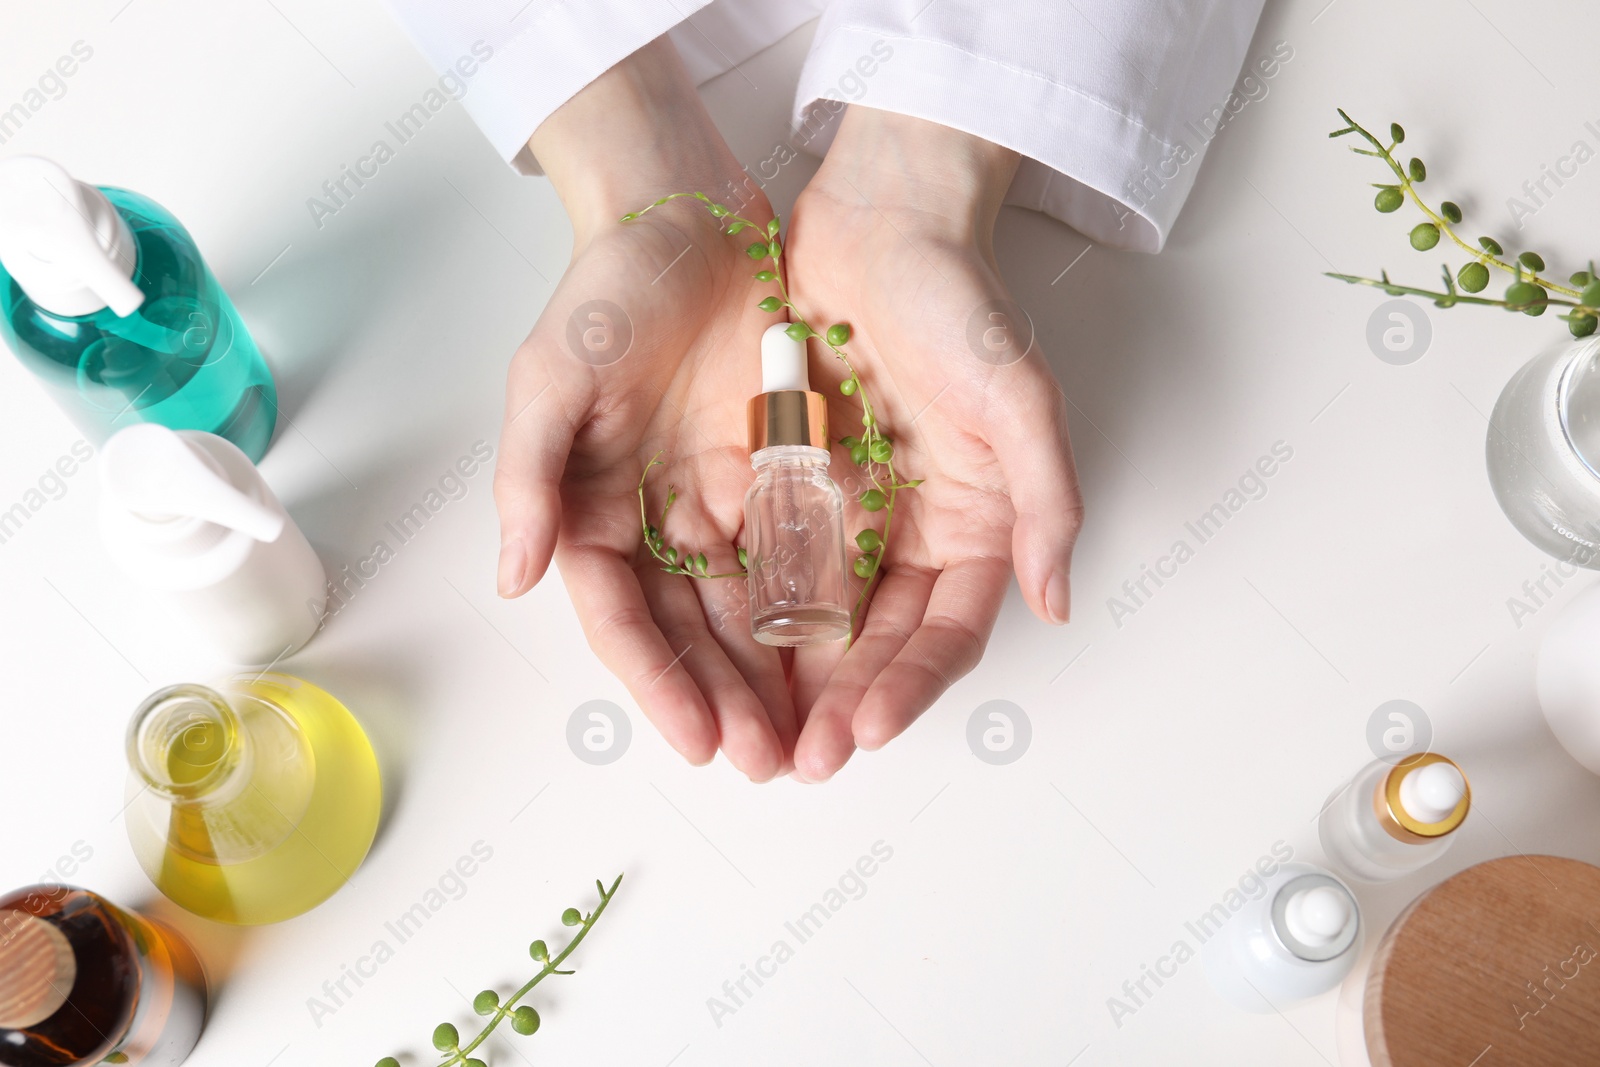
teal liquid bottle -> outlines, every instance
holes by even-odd
[[[98,444],[125,426],[148,421],[176,430],[202,430],[229,440],[257,462],[270,444],[277,417],[277,393],[271,374],[227,294],[221,289],[185,228],[164,207],[137,193],[82,184],[49,160],[23,156],[0,160],[0,337],[48,389],[85,435]]]

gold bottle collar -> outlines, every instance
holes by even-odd
[[[1374,807],[1379,823],[1392,838],[1410,844],[1421,844],[1444,837],[1459,827],[1466,817],[1471,805],[1471,790],[1465,774],[1461,771],[1464,785],[1463,794],[1455,809],[1444,820],[1434,823],[1424,823],[1412,817],[1401,803],[1401,786],[1406,776],[1434,763],[1448,763],[1460,772],[1461,768],[1451,760],[1436,753],[1424,753],[1407,757],[1395,765],[1380,781],[1374,793]]]
[[[753,454],[770,446],[797,445],[829,449],[826,399],[820,393],[801,390],[782,390],[758,394],[748,402],[749,451]]]

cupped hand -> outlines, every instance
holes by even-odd
[[[625,224],[618,217],[678,189],[718,191],[744,176],[703,112],[669,45],[659,42],[624,62],[548,119],[530,143],[569,208],[576,232],[572,262],[510,367],[495,489],[503,536],[498,581],[503,596],[519,596],[539,580],[554,557],[591,646],[670,744],[694,764],[710,761],[720,746],[734,766],[756,781],[785,771],[798,727],[779,654],[751,638],[743,581],[668,576],[644,547],[637,487],[652,457],[662,456],[646,484],[652,522],[660,514],[669,482],[683,487],[663,532],[667,544],[707,555],[712,573],[740,571],[733,543],[743,523],[743,496],[752,476],[747,452],[746,399],[759,389],[759,336],[769,317],[754,307],[761,296],[747,261],[697,201],[674,201]],[[743,213],[765,221],[771,210],[759,193],[744,185]]]
[[[817,330],[842,320],[854,327],[847,349],[894,448],[898,475],[924,484],[897,494],[890,536],[869,605],[852,645],[799,649],[792,664],[791,690],[802,727],[794,753],[795,777],[813,781],[830,778],[858,748],[877,749],[902,732],[981,657],[1014,569],[1028,606],[1046,622],[1066,623],[1070,609],[1069,561],[1083,512],[1067,431],[1064,398],[1033,338],[1032,326],[999,277],[991,245],[992,226],[1016,165],[1016,155],[969,135],[917,119],[851,106],[818,174],[796,204],[788,236],[788,275],[793,302]],[[862,408],[836,388],[846,374],[825,348],[813,342],[813,387],[828,390],[833,427],[860,427]],[[834,475],[851,499],[870,486],[835,453]],[[847,536],[867,527],[882,529],[884,515],[848,504]]]

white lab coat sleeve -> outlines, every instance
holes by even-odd
[[[541,173],[525,143],[545,118],[599,75],[656,37],[669,33],[697,84],[732,68],[818,15],[826,0],[772,0],[714,4],[704,0],[386,0],[392,12],[437,71],[467,70],[461,104],[499,153],[523,173]]]
[[[825,152],[848,101],[927,119],[1015,149],[1024,159],[1006,201],[1043,211],[1107,246],[1152,252],[1161,249],[1188,193],[1207,145],[1226,121],[1259,93],[1293,52],[1286,43],[1268,47],[1240,74],[1264,0],[834,0],[824,13],[799,83],[794,119],[803,146]]]

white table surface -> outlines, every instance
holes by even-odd
[[[217,664],[177,640],[109,567],[94,533],[94,462],[0,549],[0,637],[5,653],[2,885],[26,884],[76,846],[93,851],[75,881],[173,920],[199,942],[220,986],[196,1065],[428,1063],[434,1022],[473,1022],[463,995],[521,984],[531,937],[561,938],[560,909],[590,904],[594,879],[628,872],[621,895],[577,957],[579,974],[541,988],[542,1032],[492,1045],[494,1062],[677,1064],[1313,1064],[1336,1061],[1332,995],[1260,1018],[1217,1001],[1194,960],[1118,1025],[1107,1005],[1278,840],[1316,863],[1315,814],[1330,790],[1369,758],[1364,724],[1382,701],[1412,699],[1472,778],[1476,810],[1443,862],[1391,887],[1359,892],[1370,932],[1380,932],[1413,894],[1467,864],[1519,850],[1600,859],[1600,784],[1557,748],[1534,703],[1530,666],[1553,605],[1518,626],[1506,604],[1546,563],[1501,517],[1483,473],[1485,416],[1510,372],[1564,329],[1492,311],[1430,309],[1432,348],[1408,367],[1379,362],[1364,337],[1380,295],[1321,278],[1331,268],[1432,283],[1444,256],[1409,251],[1407,215],[1380,217],[1369,207],[1378,166],[1327,140],[1339,104],[1375,129],[1398,118],[1430,166],[1429,193],[1456,198],[1486,232],[1525,239],[1570,270],[1597,251],[1600,163],[1589,163],[1518,235],[1502,203],[1600,121],[1591,13],[1574,3],[1273,0],[1249,54],[1289,42],[1294,58],[1217,138],[1167,251],[1157,257],[1109,252],[1036,213],[1006,209],[998,254],[1068,394],[1089,519],[1075,557],[1074,623],[1062,630],[1038,624],[1012,590],[984,662],[901,739],[820,787],[750,785],[724,762],[693,770],[670,751],[588,650],[558,579],[512,604],[493,595],[497,527],[486,473],[403,548],[310,646],[283,666],[339,694],[375,736],[394,795],[380,839],[354,883],[310,915],[267,929],[216,928],[163,904],[132,859],[121,822],[124,723],[137,701],[160,684],[218,678]],[[504,366],[561,274],[571,234],[548,183],[507,169],[452,105],[319,230],[305,202],[428,88],[431,73],[375,0],[208,3],[192,0],[10,4],[0,20],[0,106],[8,106],[79,39],[94,55],[1,151],[50,154],[82,178],[151,194],[189,226],[276,368],[288,418],[262,469],[333,569],[354,562],[478,440],[496,440]],[[809,27],[705,90],[739,157],[754,166],[780,141]],[[16,501],[79,436],[15,362],[0,359],[0,506]],[[1294,458],[1134,616],[1115,625],[1106,602],[1280,440]],[[316,1024],[307,1005],[479,840],[494,857],[337,1011]],[[564,740],[569,714],[594,698],[618,702],[633,721],[632,747],[610,766],[580,763]],[[968,750],[968,716],[997,698],[1025,708],[1034,736],[1021,760],[992,767]],[[804,945],[784,930],[880,840],[894,856]],[[783,939],[795,955],[720,1027],[706,1002]],[[800,159],[770,189],[785,209],[815,164]]]

